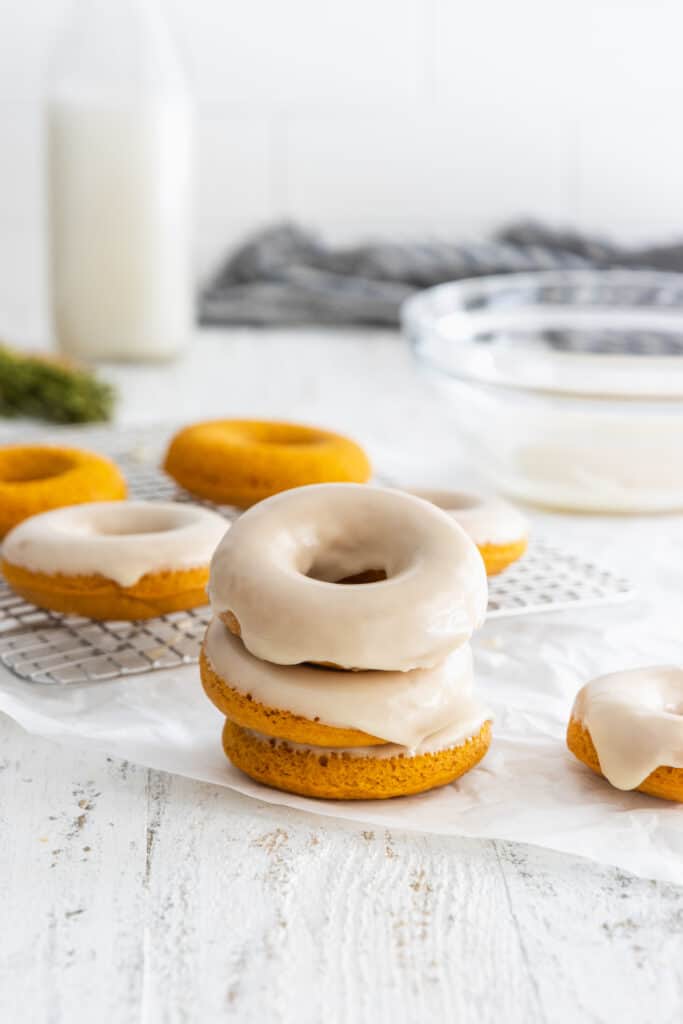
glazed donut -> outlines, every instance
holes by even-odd
[[[500,499],[488,499],[476,494],[444,490],[426,490],[420,489],[409,492],[431,502],[450,514],[467,533],[477,546],[485,563],[487,575],[492,576],[501,572],[525,553],[528,542],[528,526],[526,520],[514,506]]]
[[[90,452],[73,448],[39,445],[0,446],[0,537],[28,517],[53,508],[99,500],[118,500],[126,497],[126,484],[120,472],[110,460]]]
[[[2,572],[13,590],[38,607],[100,619],[144,619],[205,604],[210,557],[229,525],[217,512],[185,504],[140,501],[89,503],[49,511],[23,521],[6,536],[2,549]]]
[[[180,431],[172,440],[165,458],[164,469],[181,486],[192,493],[218,503],[247,507],[269,496],[284,490],[308,484],[337,481],[366,482],[372,472],[367,457],[361,448],[351,440],[331,432],[295,424],[252,420],[218,420],[191,425]]]
[[[214,619],[205,636],[200,663],[202,681],[208,697],[224,714],[239,725],[261,733],[291,741],[329,747],[361,747],[390,742],[414,749],[429,735],[457,720],[474,718],[472,655],[469,644],[462,644],[435,668],[400,672],[346,672],[304,665],[282,666],[259,660],[249,653],[239,639],[230,634],[221,621]]]
[[[487,586],[483,563],[473,543],[449,516],[431,504],[406,493],[354,484],[325,484],[298,488],[275,496],[250,509],[231,527],[212,559],[209,592],[214,613],[225,620],[254,656],[276,664],[319,663],[345,668],[399,671],[432,667],[469,638],[486,614]],[[360,582],[368,571],[377,582]]]
[[[232,763],[252,778],[271,787],[311,797],[348,800],[381,799],[420,793],[452,782],[473,768],[485,755],[490,744],[491,726],[489,721],[457,725],[431,737],[414,751],[392,744],[343,750],[298,744],[266,736],[240,726],[228,719],[223,729],[223,749]]]
[[[604,776],[614,787],[624,790],[636,789],[651,795],[683,803],[683,667],[651,667],[609,674],[593,680],[579,691],[571,713],[567,734],[567,747],[580,760],[595,772]]]

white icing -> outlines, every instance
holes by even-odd
[[[240,623],[243,642],[252,655],[273,663],[329,662],[343,667],[400,671],[433,666],[466,640],[484,619],[487,603],[487,581],[481,557],[472,541],[448,515],[428,502],[402,492],[353,484],[323,484],[297,488],[277,495],[252,507],[236,522],[220,544],[212,561],[209,594],[215,612],[231,611]],[[370,569],[383,569],[388,579],[367,584],[337,584],[339,580]]]
[[[635,511],[649,512],[683,509],[683,417],[680,413],[681,403],[672,411],[673,402],[647,408],[640,403],[580,403],[559,402],[496,404],[492,401],[464,402],[459,414],[459,429],[473,458],[484,468],[495,488],[523,501],[565,510],[612,512]]]
[[[208,564],[216,547],[230,525],[219,513],[198,506],[168,502],[117,502],[97,502],[65,507],[39,514],[23,521],[6,536],[2,546],[2,557],[9,563],[43,574],[100,575],[125,587],[132,586],[145,574],[163,571],[188,569]]]
[[[246,730],[250,734],[271,745],[288,747],[294,750],[309,751],[319,755],[383,759],[402,756],[410,757],[439,752],[460,746],[477,735],[486,721],[491,721],[491,714],[478,702],[471,698],[462,702],[459,716],[447,726],[428,736],[424,740],[414,747],[391,743],[374,746],[347,748],[320,747],[293,742],[288,740],[271,738],[254,730]]]
[[[477,545],[496,544],[508,544],[526,539],[528,532],[528,525],[526,519],[513,505],[500,499],[488,499],[477,494],[445,490],[428,490],[420,489],[409,492],[436,505],[451,515],[462,527]]]
[[[216,673],[238,691],[250,694],[255,701],[336,727],[357,729],[387,741],[415,748],[429,735],[449,724],[471,716],[473,677],[471,650],[469,644],[461,645],[435,668],[413,670],[409,672],[344,672],[301,665],[286,666],[273,665],[256,658],[247,651],[241,641],[230,633],[220,620],[214,619],[208,628],[204,643],[204,651]]]
[[[683,769],[683,667],[652,667],[614,673],[600,677],[584,686],[577,696],[572,714],[589,732],[597,752],[603,774],[616,788],[627,790],[636,788],[660,765]]]

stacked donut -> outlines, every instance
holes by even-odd
[[[381,798],[420,792],[450,782],[474,766],[486,753],[490,740],[490,715],[474,697],[470,636],[485,616],[487,597],[486,573],[475,545],[451,517],[433,505],[407,493],[351,484],[320,484],[283,492],[249,509],[226,534],[212,559],[209,589],[214,615],[203,644],[200,673],[207,695],[226,716],[222,745],[231,761],[253,779],[281,789],[312,796],[352,799]]]

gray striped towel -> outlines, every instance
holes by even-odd
[[[555,230],[530,222],[522,222],[502,230],[492,240],[469,244],[438,242],[412,243],[377,242],[348,248],[333,248],[325,245],[312,234],[292,224],[277,224],[254,235],[232,253],[202,290],[198,304],[201,324],[290,325],[312,323],[334,325],[397,325],[400,303],[414,291],[451,280],[501,273],[574,268],[645,268],[683,272],[683,243],[629,250],[579,233]]]

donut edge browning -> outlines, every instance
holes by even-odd
[[[225,715],[243,727],[291,742],[333,747],[360,747],[384,745],[387,741],[356,729],[339,727],[312,720],[284,709],[272,707],[254,700],[250,694],[239,689],[239,681],[230,682],[216,672],[203,648],[200,654],[200,674],[203,687],[208,699]]]
[[[186,570],[172,570],[146,574],[131,587],[123,587],[105,576],[50,574],[35,572],[2,560],[0,567],[5,578],[13,591],[38,607],[66,614],[74,614],[98,620],[132,620],[153,618],[176,611],[182,611],[207,604],[208,566]]]
[[[283,742],[250,732],[228,719],[223,729],[223,749],[229,760],[251,778],[273,788],[308,797],[351,800],[384,799],[421,793],[453,782],[476,766],[488,751],[491,740],[491,721],[484,722],[477,734],[458,745],[437,752],[410,756],[402,755],[391,757],[359,757],[346,752],[336,752],[323,749],[296,749]]]
[[[665,800],[683,803],[683,769],[667,766],[658,766],[636,789],[641,792]],[[566,740],[569,751],[581,762],[597,774],[604,778],[600,765],[598,754],[589,731],[578,719],[572,717],[568,725]]]

